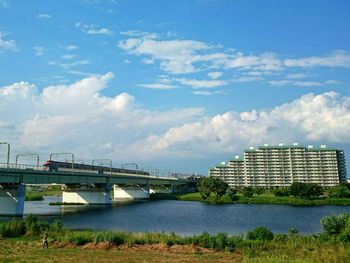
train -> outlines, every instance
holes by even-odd
[[[43,165],[43,170],[56,172],[59,171],[63,171],[67,172],[71,171],[80,172],[97,172],[97,174],[111,173],[121,173],[135,175],[144,175],[149,176],[150,174],[149,172],[129,169],[118,168],[114,168],[103,166],[94,165],[82,164],[75,163],[73,164],[70,162],[62,162],[58,161],[48,160]]]

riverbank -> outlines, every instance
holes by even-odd
[[[25,200],[28,201],[40,201],[44,200],[44,196],[61,196],[62,194],[61,186],[53,185],[54,186],[49,186],[45,188],[44,188],[40,186],[33,186],[29,187],[26,189]]]
[[[196,236],[182,237],[172,233],[168,234],[152,232],[138,233],[102,231],[74,230],[63,228],[60,222],[56,221],[51,224],[38,221],[33,217],[29,217],[24,220],[15,220],[8,222],[2,222],[0,226],[0,262],[57,262],[77,260],[84,262],[89,258],[89,262],[246,262],[250,263],[257,262],[350,262],[350,244],[341,238],[330,236],[325,233],[309,236],[298,235],[296,231],[291,230],[289,234],[274,234],[266,228],[257,228],[244,235],[229,235],[222,233],[211,235],[206,233]],[[42,249],[41,237],[44,233],[48,233],[49,249]]]
[[[201,196],[199,192],[195,193],[183,194],[151,194],[151,199],[156,200],[170,200],[193,201],[226,204],[272,204],[281,205],[304,206],[318,206],[329,205],[346,206],[350,206],[350,198],[336,198],[324,196],[318,198],[312,199],[306,199],[289,196],[278,197],[273,194],[265,193],[259,195],[255,194],[251,197],[246,197],[239,193],[237,195],[239,200],[232,201],[228,195],[223,195],[217,203],[213,194],[208,199],[204,200]]]

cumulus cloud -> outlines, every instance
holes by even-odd
[[[63,149],[74,152],[79,156],[91,158],[113,157],[122,162],[130,160],[146,162],[152,160],[166,160],[175,163],[203,158],[214,159],[217,155],[239,153],[246,147],[266,142],[275,143],[281,142],[311,142],[334,143],[350,141],[350,97],[342,96],[335,92],[328,92],[320,94],[307,94],[293,101],[269,109],[240,112],[230,111],[212,116],[207,114],[203,108],[187,108],[164,111],[151,110],[139,105],[133,96],[127,93],[121,93],[113,97],[101,95],[114,75],[110,72],[103,75],[92,75],[69,85],[52,85],[39,90],[34,85],[24,81],[0,88],[0,128],[3,140],[25,145],[34,150],[43,148],[48,152]],[[197,90],[204,95],[207,90]]]
[[[249,112],[228,112],[211,117],[207,117],[202,120],[184,124],[170,129],[163,134],[157,135],[153,134],[144,139],[135,143],[132,147],[147,155],[153,155],[161,153],[168,155],[176,155],[180,157],[188,157],[212,155],[216,153],[226,152],[228,154],[241,151],[249,145],[253,145],[260,144],[267,141],[273,143],[277,143],[281,141],[290,142],[294,141],[321,142],[345,142],[350,140],[350,98],[341,96],[334,92],[328,92],[319,95],[307,94],[296,100],[268,110],[253,110]]]

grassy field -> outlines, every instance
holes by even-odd
[[[31,215],[22,220],[17,219],[0,223],[0,262],[68,262],[72,261],[83,262],[244,262],[251,263],[266,262],[271,263],[276,262],[350,262],[350,218],[348,214],[327,217],[338,222],[338,226],[334,227],[334,221],[329,226],[334,230],[340,230],[336,233],[329,230],[316,235],[303,236],[291,231],[287,234],[273,234],[270,230],[261,227],[247,232],[246,236],[240,235],[229,235],[222,233],[211,235],[205,232],[196,236],[179,236],[174,233],[163,233],[151,232],[137,233],[65,229],[60,221],[55,221],[50,224],[39,220]],[[43,233],[48,233],[49,248],[43,250],[41,240]],[[345,219],[344,224],[340,227],[339,223],[341,219]]]
[[[219,202],[225,204],[239,203],[240,204],[277,204],[282,205],[305,206],[332,205],[349,206],[350,204],[350,198],[338,198],[326,197],[326,196],[314,199],[307,199],[297,198],[292,196],[282,197],[278,197],[272,194],[263,193],[265,194],[257,195],[255,194],[251,197],[246,197],[241,194],[236,194],[239,196],[239,200],[232,202],[228,195],[224,195]],[[215,198],[212,194],[209,199],[203,200],[199,192],[194,193],[184,194],[152,194],[150,199],[160,199],[190,201],[195,201],[208,202],[215,203]]]
[[[98,243],[100,244],[88,243],[81,246],[71,243],[50,242],[49,249],[43,249],[41,243],[41,239],[37,237],[27,237],[23,238],[12,238],[0,239],[0,262],[112,262],[235,262],[258,263],[262,262],[266,263],[281,262],[305,263],[328,262],[350,262],[350,246],[337,243],[321,243],[311,238],[295,238],[295,240],[288,240],[283,242],[277,240],[266,243],[256,242],[247,243],[231,251],[217,251],[190,245],[175,245],[169,246],[164,244],[144,245],[126,245],[114,246],[107,243]]]
[[[50,244],[49,250],[41,248],[41,240],[37,239],[28,240],[27,238],[21,239],[6,239],[0,240],[0,261],[5,262],[93,262],[181,262],[242,262],[242,255],[238,252],[233,253],[227,252],[221,252],[203,251],[190,247],[183,247],[151,246],[128,247],[124,246],[116,247],[111,247],[107,245],[95,246],[79,246],[69,245],[63,246],[59,244]]]

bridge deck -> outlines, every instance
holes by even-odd
[[[61,172],[45,171],[37,169],[29,169],[7,168],[0,168],[0,183],[12,183],[35,184],[54,184],[52,183],[61,184],[151,184],[155,185],[172,184],[185,184],[188,182],[186,179],[176,178],[158,177],[156,176],[136,175],[120,173],[100,174],[88,172]]]

